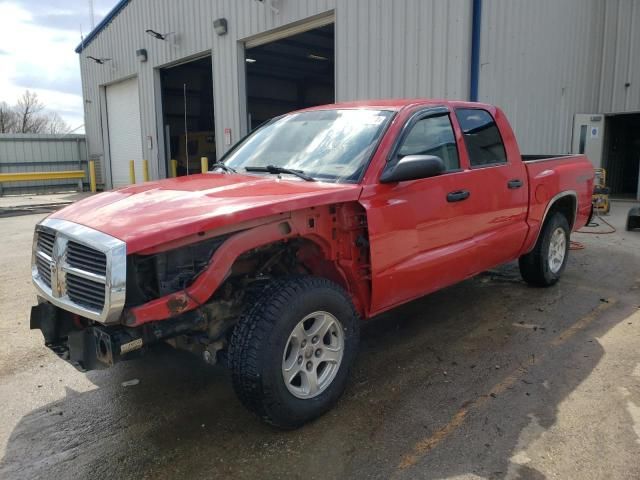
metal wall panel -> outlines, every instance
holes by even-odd
[[[604,25],[604,42],[602,52],[602,69],[600,83],[600,92],[599,111],[604,113],[619,112],[640,111],[640,0],[607,0],[605,4]]]
[[[632,111],[640,109],[640,0],[627,0],[485,0],[482,21],[481,46],[480,100],[501,106],[511,121],[523,152],[546,154],[570,152],[573,118],[576,113],[598,113]]]
[[[468,98],[469,75],[471,15],[471,2],[466,0],[441,1],[437,0],[343,0],[338,2],[336,15],[337,57],[336,68],[338,101],[375,98],[404,98],[420,97],[462,99]]]
[[[68,135],[0,134],[0,173],[46,172],[87,169],[87,150],[84,135]],[[52,180],[50,181],[15,182],[7,182],[2,185],[3,193],[40,193],[56,191],[63,189],[73,189],[78,185],[77,180]]]
[[[496,104],[504,109],[513,126],[523,153],[552,154],[570,152],[573,115],[580,112],[588,113],[597,112],[598,104],[603,28],[604,2],[597,0],[485,0],[483,9],[481,39],[479,100]]]
[[[230,127],[234,143],[245,131],[243,41],[274,30],[323,15],[336,15],[336,98],[341,101],[367,98],[427,96],[432,97],[467,98],[471,7],[468,0],[280,0],[274,3],[280,13],[272,12],[265,3],[249,0],[132,0],[80,55],[88,141],[91,155],[104,157],[105,149],[101,124],[104,118],[104,86],[135,75],[139,83],[143,156],[149,160],[152,177],[157,178],[161,170],[159,148],[162,132],[157,131],[158,105],[157,68],[208,52],[213,54],[214,104],[217,146],[220,154],[228,148],[224,143],[224,130]],[[212,22],[218,18],[227,18],[228,34],[220,37],[214,33]],[[169,41],[159,41],[143,33],[149,28],[162,33],[177,32]],[[135,58],[135,50],[147,48],[149,61],[141,63]],[[111,62],[99,65],[87,59],[87,55],[112,58]],[[149,151],[146,136],[153,136],[153,148]]]

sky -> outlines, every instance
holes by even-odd
[[[89,0],[0,0],[0,102],[4,101],[11,105],[15,104],[18,97],[27,89],[36,92],[48,110],[58,112],[72,129],[78,128],[77,132],[83,132],[83,105],[78,54],[74,50],[81,40],[81,32],[86,36],[91,29]],[[93,0],[96,25],[111,9],[118,0]]]

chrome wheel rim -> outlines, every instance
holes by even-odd
[[[290,393],[298,398],[307,399],[315,397],[325,391],[334,380],[340,367],[344,352],[344,332],[342,326],[336,317],[327,312],[317,311],[306,316],[297,324],[290,335],[285,347],[282,362],[282,373],[285,384]]]
[[[548,255],[548,262],[549,268],[552,273],[558,273],[562,266],[566,255],[567,243],[564,229],[559,227],[552,232]]]

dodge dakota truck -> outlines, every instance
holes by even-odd
[[[31,329],[41,329],[46,345],[60,357],[83,371],[111,366],[117,362],[138,357],[161,341],[199,355],[205,362],[230,368],[234,387],[243,404],[266,421],[281,428],[296,428],[328,411],[344,391],[359,343],[359,322],[504,263],[517,260],[524,282],[545,288],[558,281],[568,261],[570,233],[584,226],[590,216],[594,172],[586,156],[522,156],[510,125],[500,109],[490,105],[455,101],[405,100],[334,104],[295,112],[273,119],[236,144],[208,173],[145,183],[99,194],[57,211],[36,225],[33,246],[32,276],[39,300],[31,313]]]

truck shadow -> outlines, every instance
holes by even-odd
[[[535,469],[513,464],[510,459],[522,446],[522,431],[530,431],[533,418],[541,433],[555,424],[559,404],[589,375],[604,354],[596,338],[626,318],[636,307],[621,301],[555,349],[551,343],[584,316],[598,308],[608,293],[637,280],[619,276],[598,295],[582,285],[592,270],[603,267],[595,264],[568,269],[565,280],[554,289],[530,289],[520,281],[512,264],[389,312],[364,326],[362,348],[349,389],[337,407],[322,418],[295,432],[282,432],[270,428],[246,412],[234,396],[227,371],[206,366],[198,358],[166,348],[157,349],[138,361],[123,363],[110,370],[88,373],[97,390],[81,393],[68,390],[65,398],[33,411],[21,419],[11,434],[0,468],[1,478],[170,478],[180,477],[229,478],[390,478],[446,478],[467,473],[487,477],[543,478]],[[441,434],[461,410],[466,410],[462,422]],[[138,378],[138,385],[123,387],[122,382]],[[493,397],[491,393],[496,385],[507,385]],[[540,434],[535,432],[526,438],[529,443]],[[516,381],[505,384],[510,375],[516,375]]]

